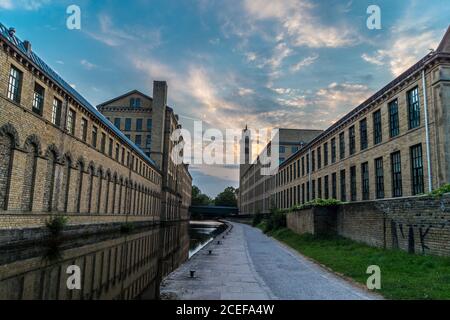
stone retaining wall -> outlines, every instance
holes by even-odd
[[[399,249],[414,253],[450,256],[450,194],[446,194],[441,198],[435,199],[428,196],[424,196],[351,203],[332,208],[317,208],[301,210],[287,215],[287,227],[300,234],[308,233],[315,234],[335,234],[376,247]]]

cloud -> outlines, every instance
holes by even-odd
[[[384,65],[388,65],[391,72],[394,76],[398,76],[409,68],[433,49],[437,48],[441,36],[440,32],[434,31],[428,31],[419,34],[413,33],[402,33],[393,35],[392,39],[388,41],[386,49],[379,49],[373,54],[364,53],[361,57],[369,63],[374,64],[379,66]]]
[[[139,47],[155,48],[161,45],[161,33],[160,29],[150,30],[147,28],[143,29],[140,27],[124,25],[120,27],[115,26],[111,17],[106,14],[101,14],[98,16],[99,30],[95,32],[88,32],[86,33],[94,39],[103,43],[110,47],[129,46],[135,42],[139,42]]]
[[[317,60],[319,56],[318,55],[314,55],[303,59],[291,67],[291,71],[293,72],[297,72],[305,67],[306,67],[312,64]]]
[[[0,0],[0,8],[5,9],[12,9],[13,7],[12,1],[10,0]]]
[[[80,61],[80,63],[85,69],[90,70],[97,68],[98,67],[94,64],[84,59]]]
[[[14,0],[14,2],[11,0],[0,0],[0,8],[8,10],[21,9],[32,11],[40,9],[43,6],[51,2],[49,1],[51,0]]]
[[[258,20],[268,20],[278,22],[281,30],[277,37],[279,39],[289,38],[293,46],[303,46],[316,48],[325,47],[341,47],[355,44],[358,42],[358,38],[351,29],[344,25],[330,26],[323,24],[313,12],[314,5],[310,2],[305,0],[287,0],[283,1],[263,0],[244,0],[243,5],[248,15],[252,18]]]

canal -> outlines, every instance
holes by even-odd
[[[218,222],[180,222],[125,233],[104,234],[63,241],[54,241],[17,248],[0,248],[0,300],[12,299],[17,300],[45,300],[49,299],[70,300],[157,299],[159,295],[159,284],[164,277],[177,268],[209,242],[222,227]],[[67,279],[72,274],[67,272],[69,266],[79,266],[81,289],[72,291],[67,288]]]

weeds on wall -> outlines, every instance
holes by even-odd
[[[50,218],[50,219],[46,221],[46,227],[50,233],[53,237],[57,237],[61,235],[62,232],[66,226],[69,220],[69,218],[65,216],[61,215],[55,215]]]
[[[428,194],[434,198],[439,198],[443,196],[444,194],[449,193],[450,193],[450,184],[446,184],[440,187],[441,188],[436,189]]]

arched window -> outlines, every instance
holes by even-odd
[[[64,172],[64,182],[63,186],[64,202],[64,212],[67,212],[68,210],[69,195],[72,165],[72,161],[71,157],[66,155],[65,161]]]
[[[88,171],[89,175],[89,179],[88,200],[88,213],[91,213],[92,207],[93,189],[93,185],[95,173],[95,169],[93,165],[91,164],[89,167]]]
[[[47,153],[47,166],[45,174],[44,202],[44,210],[51,212],[55,204],[54,203],[55,173],[56,168],[57,156],[56,152],[52,149],[49,149]]]
[[[39,148],[38,143],[35,139],[30,137],[25,143],[25,147],[24,148],[27,152],[25,163],[25,169],[24,171],[26,174],[24,178],[24,183],[22,193],[22,204],[21,209],[24,211],[31,211],[32,207],[36,173],[37,155],[38,157]]]
[[[76,206],[76,210],[79,214],[81,211],[81,202],[83,183],[83,182],[84,163],[81,161],[80,161],[78,163],[78,174],[77,189]]]
[[[0,209],[7,210],[9,189],[11,172],[11,159],[13,143],[13,139],[11,137],[0,132]]]

